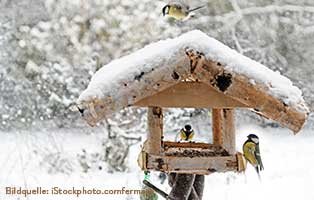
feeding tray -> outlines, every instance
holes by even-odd
[[[246,165],[245,161],[241,153],[237,153],[234,155],[230,155],[226,150],[221,147],[217,145],[210,144],[204,143],[179,143],[175,142],[165,141],[161,150],[161,155],[152,155],[146,152],[148,142],[145,142],[141,152],[138,159],[138,163],[142,170],[155,170],[169,173],[170,172],[180,173],[197,174],[209,174],[213,172],[239,171],[243,171],[245,169]]]

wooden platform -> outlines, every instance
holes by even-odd
[[[165,172],[169,173],[170,172],[182,173],[195,174],[209,174],[214,172],[241,171],[245,169],[246,165],[245,161],[241,153],[237,153],[234,155],[229,155],[228,152],[221,147],[216,145],[209,144],[203,143],[181,143],[165,141],[160,155],[152,155],[145,152],[145,144],[139,156],[138,162],[142,170],[153,170]]]

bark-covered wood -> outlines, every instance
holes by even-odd
[[[302,128],[309,114],[308,108],[303,104],[292,106],[287,105],[279,99],[267,93],[271,86],[260,83],[253,84],[248,77],[228,70],[225,66],[220,63],[209,60],[203,59],[204,56],[194,50],[190,50],[186,53],[191,60],[198,60],[198,66],[194,75],[200,81],[215,87],[217,91],[219,91],[232,98],[254,109],[251,110],[264,117],[272,119],[284,126],[292,130],[296,133]]]
[[[169,197],[173,199],[174,200],[186,200],[189,198],[191,191],[192,190],[195,178],[195,174],[176,174],[175,181],[173,185],[172,189],[169,195]]]
[[[242,154],[238,152],[236,155],[237,156],[238,166],[238,171],[241,172],[246,170],[247,162],[248,161],[244,158],[243,154]]]
[[[85,120],[92,126],[107,116],[125,107],[132,106],[144,99],[167,89],[179,83],[189,77],[193,77],[193,80],[207,84],[214,88],[225,96],[243,104],[262,116],[276,121],[282,125],[291,129],[296,133],[302,128],[309,114],[309,111],[304,102],[290,106],[268,93],[272,86],[262,83],[258,83],[253,84],[249,77],[228,70],[228,68],[221,63],[210,60],[206,60],[204,56],[205,52],[200,53],[195,50],[189,50],[187,53],[183,47],[182,49],[178,49],[177,57],[171,59],[170,63],[168,59],[165,63],[161,62],[159,66],[147,72],[140,72],[141,76],[135,80],[123,80],[108,91],[102,91],[101,97],[94,96],[90,96],[80,99],[77,105],[80,112]],[[170,67],[164,67],[165,64]],[[182,54],[178,53],[182,51]]]
[[[222,146],[230,155],[234,155],[236,153],[235,144],[236,146],[235,135],[234,114],[234,110],[232,109],[223,109],[222,112],[223,118],[223,122],[222,126],[223,130],[222,132],[223,134],[222,143],[223,141]]]
[[[183,146],[177,147],[171,146],[172,142],[165,141],[163,146],[161,155],[154,155],[146,153],[148,148],[148,142],[146,141],[139,156],[139,166],[144,170],[153,170],[160,171],[168,173],[173,172],[179,173],[198,174],[209,174],[213,172],[241,171],[245,169],[243,158],[242,154],[238,152],[236,155],[229,156],[229,153],[225,150],[222,147],[210,144],[207,144],[207,146],[200,146],[200,148],[193,148],[189,146]]]
[[[218,156],[210,157],[206,156],[202,157],[187,157],[165,156],[159,156],[147,155],[147,164],[146,168],[149,170],[153,170],[165,172],[169,173],[170,172],[180,173],[195,174],[209,174],[213,172],[221,172],[234,171],[238,171],[238,161],[236,156]]]
[[[212,124],[213,140],[213,144],[215,145],[219,145],[221,146],[223,142],[222,141],[222,120],[223,122],[222,115],[222,109],[219,109],[215,108],[213,109],[212,110]]]
[[[203,175],[196,175],[195,178],[193,186],[193,190],[194,189],[196,193],[198,198],[201,200],[203,196],[203,194],[205,183],[205,176]],[[193,200],[193,198],[189,198],[189,200]]]
[[[204,179],[205,179],[204,175],[195,175],[185,174],[171,173],[169,174],[168,175],[168,182],[172,190],[170,194],[172,194],[172,197],[178,193],[179,193],[179,195],[173,198],[176,198],[175,199],[187,197],[188,196],[187,200],[201,200],[203,196],[204,184],[205,184]],[[193,176],[195,177],[194,180],[193,184],[187,184],[191,186],[192,187],[185,191],[186,192],[185,194],[181,194],[179,190],[182,189],[180,184],[184,184],[185,187],[186,185],[185,183],[190,181]],[[187,193],[190,191],[189,195]]]
[[[227,151],[230,155],[234,155],[236,153],[235,146],[235,132],[234,117],[234,113],[233,109],[213,109],[213,120],[212,118],[213,126],[213,140],[215,145],[219,145],[220,146]]]
[[[148,110],[148,129],[147,146],[146,144],[147,149],[147,153],[154,155],[160,155],[161,151],[161,145],[163,133],[163,117],[162,108],[158,107],[149,107]]]
[[[177,49],[178,53],[178,57],[173,58],[166,63],[159,63],[161,64],[147,71],[138,73],[142,74],[139,78],[135,79],[122,80],[111,88],[106,91],[102,91],[101,97],[94,96],[92,97],[80,99],[77,105],[82,116],[89,125],[94,126],[100,121],[106,117],[122,109],[123,108],[132,106],[140,100],[153,95],[186,79],[190,75],[189,59],[186,57],[184,47],[181,49]],[[182,52],[181,56],[179,52]]]

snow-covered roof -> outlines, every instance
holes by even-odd
[[[104,100],[103,102],[114,104],[112,111],[120,109],[126,106],[132,105],[139,100],[154,93],[151,89],[144,95],[139,91],[147,89],[147,84],[159,91],[172,85],[179,81],[172,78],[173,71],[185,77],[190,73],[190,62],[184,52],[187,47],[198,51],[204,53],[206,59],[221,64],[226,71],[239,75],[247,77],[251,85],[262,85],[267,94],[279,100],[291,108],[307,116],[309,111],[303,99],[301,90],[295,86],[288,78],[247,57],[242,55],[213,38],[198,30],[194,30],[186,33],[176,38],[164,40],[151,44],[127,56],[115,60],[104,66],[94,74],[87,89],[81,94],[78,100],[78,105],[98,100]],[[162,80],[164,82],[168,81],[169,85],[153,85]]]

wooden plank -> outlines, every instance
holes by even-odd
[[[180,82],[175,85],[153,95],[137,101],[134,105],[144,107],[150,106],[167,107],[180,107],[203,108],[207,108],[211,107],[222,108],[247,107],[248,106],[223,94],[219,92],[211,86],[201,82]]]
[[[186,173],[199,174],[209,174],[213,172],[221,172],[234,171],[238,171],[238,163],[236,155],[231,156],[217,157],[181,157],[167,156],[163,157],[159,156],[148,155],[147,168],[149,170],[154,170],[166,172]]]
[[[242,154],[238,152],[236,155],[237,156],[238,166],[238,171],[241,172],[246,170],[247,162],[243,155],[244,154]]]
[[[235,153],[235,136],[234,115],[234,110],[232,109],[213,109],[213,117],[212,121],[213,125],[212,124],[213,132],[213,143],[216,145],[222,146],[222,148],[226,150],[230,155],[234,155]]]
[[[160,155],[161,151],[161,147],[163,132],[163,117],[162,108],[158,107],[149,107],[148,110],[148,134],[146,146],[147,150],[147,153],[154,155]]]
[[[221,146],[231,155],[233,155],[236,153],[235,144],[236,146],[235,135],[234,114],[234,110],[232,109],[222,109],[222,135],[222,142]]]
[[[213,140],[213,144],[222,146],[222,117],[223,117],[222,113],[222,109],[213,108],[212,111],[212,124]]]

